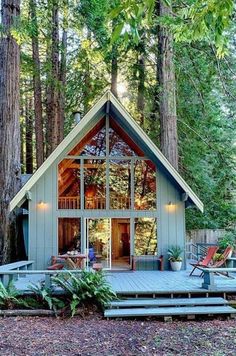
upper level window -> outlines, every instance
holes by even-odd
[[[131,205],[131,165],[130,160],[118,160],[112,159],[114,160],[110,160],[109,165],[110,179],[109,183],[110,197],[110,209],[130,209]]]
[[[58,209],[80,209],[80,159],[65,159],[60,162],[58,169]]]
[[[151,210],[156,209],[156,179],[155,166],[151,161],[147,160],[137,160],[134,165],[134,206],[136,210]]]
[[[139,148],[129,136],[115,121],[111,119],[110,121],[109,136],[109,155],[112,156],[144,156],[143,152]]]
[[[58,166],[58,209],[89,209],[148,210],[152,210],[156,209],[156,169],[154,164],[149,160],[144,158],[144,153],[135,140],[112,118],[109,119],[109,132],[106,132],[108,122],[103,117],[70,151],[67,157],[62,160]]]
[[[88,159],[89,160],[84,160],[84,199],[85,197],[84,203],[85,209],[106,209],[106,160],[92,159],[93,160]]]
[[[106,137],[105,120],[103,119],[92,129],[91,130],[69,153],[69,155],[73,155],[82,156],[82,155],[89,156],[105,156],[106,152]]]

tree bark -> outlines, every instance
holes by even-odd
[[[174,69],[173,39],[169,30],[162,25],[158,26],[158,43],[157,78],[158,87],[156,100],[157,100],[159,109],[161,150],[162,152],[173,166],[178,170],[178,144],[177,125],[176,102],[175,67]],[[156,11],[159,16],[171,16],[172,10],[171,5],[167,6],[163,0],[157,0],[156,5]]]
[[[0,264],[5,263],[11,254],[10,246],[11,236],[16,240],[17,229],[16,218],[16,213],[9,213],[9,204],[11,200],[20,188],[20,134],[19,111],[19,75],[20,53],[19,47],[15,40],[11,34],[11,27],[20,15],[20,0],[2,0],[1,4],[2,22],[2,29],[0,41],[0,222]]]
[[[38,27],[36,9],[36,0],[30,0],[29,4],[31,20],[34,30],[32,37],[32,57],[34,66],[33,75],[34,99],[35,126],[36,151],[36,157],[37,169],[41,166],[44,160],[44,140],[43,125],[42,102],[42,90],[40,74],[40,63],[39,50],[38,31]]]
[[[61,132],[60,134],[61,120],[60,100],[59,75],[59,24],[58,7],[58,3],[56,0],[52,0],[50,4],[51,8],[52,24],[51,38],[50,59],[51,68],[50,72],[48,76],[47,99],[47,119],[48,121],[47,126],[49,130],[47,134],[48,141],[47,142],[47,151],[48,155],[54,150],[61,141]]]
[[[60,71],[59,75],[60,85],[60,111],[59,132],[59,137],[60,143],[63,139],[64,137],[64,133],[65,111],[65,101],[66,79],[67,57],[67,44],[68,32],[67,34],[68,25],[67,16],[68,4],[67,0],[63,1],[64,8],[63,25],[63,29],[61,46],[61,50]]]
[[[111,53],[112,57],[111,62],[111,91],[117,98],[118,96],[117,86],[118,70],[117,52],[117,51],[115,47],[114,45]]]
[[[145,93],[145,48],[144,41],[140,42],[140,43],[137,48],[138,56],[137,62],[138,78],[138,84],[137,107],[139,115],[140,123],[140,125],[143,129],[144,125],[144,115],[145,101],[144,97]]]
[[[25,145],[26,149],[25,153],[26,171],[27,174],[32,174],[33,172],[33,123],[32,110],[33,112],[32,98],[26,98],[26,102],[25,119]]]

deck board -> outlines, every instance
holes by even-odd
[[[109,273],[106,278],[110,283],[113,289],[117,293],[129,294],[142,293],[158,293],[195,292],[205,291],[202,287],[202,278],[195,276],[189,276],[189,271],[181,271],[177,272],[167,271],[162,272],[158,271],[137,271],[133,272]],[[215,276],[216,291],[231,291],[236,292],[236,279],[229,279],[223,276]]]
[[[203,305],[207,306],[212,305],[224,305],[228,304],[228,300],[227,302],[224,298],[214,297],[207,298],[203,298],[198,298],[156,298],[158,299],[150,298],[149,299],[137,298],[129,299],[114,301],[109,304],[109,308],[120,307],[126,308],[129,307],[148,307],[153,306],[151,307],[176,306],[191,306],[195,305],[199,306]]]
[[[192,315],[197,315],[220,314],[236,314],[236,310],[229,306],[207,306],[209,307],[201,306],[196,306],[192,307],[174,307],[152,308],[143,308],[121,309],[107,309],[104,313],[104,317],[126,317],[159,316],[169,316]]]

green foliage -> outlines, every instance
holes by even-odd
[[[64,302],[61,300],[57,298],[52,295],[52,291],[50,289],[46,288],[39,282],[36,284],[32,284],[29,286],[30,290],[34,293],[36,300],[36,306],[37,304],[37,303],[43,307],[49,308],[51,310],[56,310],[64,307]],[[30,304],[30,300],[28,300],[29,305]],[[33,304],[34,306],[34,302],[33,300]]]
[[[181,262],[182,260],[181,253],[182,255],[183,251],[179,246],[171,246],[168,250],[168,254],[170,257],[169,256],[169,261],[176,262]]]
[[[7,285],[9,286],[5,287],[0,281],[0,308],[3,309],[12,309],[17,306],[21,306],[24,305],[24,301],[23,300],[19,298],[19,294],[15,288],[12,281]]]
[[[217,50],[217,55],[222,58],[227,53],[226,46],[226,36],[224,36],[224,32],[229,28],[234,7],[234,0],[228,0],[221,1],[217,0],[208,0],[203,2],[202,0],[196,0],[187,6],[181,9],[178,14],[181,20],[180,24],[178,23],[175,27],[175,39],[178,41],[185,41],[189,42],[202,40],[206,40],[211,43],[215,43]]]
[[[236,237],[235,232],[230,232],[225,233],[225,235],[220,238],[219,237],[218,243],[219,247],[222,252],[229,246],[233,249],[236,247]]]
[[[70,273],[70,277],[61,275],[57,277],[53,277],[53,281],[59,286],[68,294],[70,301],[70,306],[72,315],[73,317],[79,306],[85,303],[92,303],[102,308],[104,308],[110,301],[116,297],[116,294],[111,290],[110,286],[107,282],[102,272],[97,272],[95,273],[86,271],[82,271],[82,275],[78,277]]]
[[[174,17],[171,10],[170,16],[155,17],[155,10],[156,0],[150,0],[138,1],[132,0],[126,0],[110,12],[110,18],[115,18],[120,15],[120,21],[116,24],[116,28],[113,34],[113,41],[117,40],[121,32],[133,37],[134,42],[138,43],[140,39],[140,27],[145,26],[146,28],[147,24],[158,23],[165,27],[171,29],[177,42],[186,42],[191,43],[197,41],[206,41],[216,46],[218,56],[223,57],[227,52],[226,48],[227,38],[224,32],[229,28],[234,8],[234,0],[228,0],[221,1],[215,0],[210,0],[204,1],[200,0],[188,1],[184,3],[169,1],[163,1],[168,8],[173,4],[174,10]]]

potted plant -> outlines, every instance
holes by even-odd
[[[169,259],[171,266],[172,270],[175,271],[179,271],[181,269],[182,263],[182,259],[181,255],[183,251],[180,246],[171,246],[168,250]]]
[[[228,256],[229,259],[232,255],[232,253],[236,245],[236,238],[234,234],[235,233],[228,231],[230,232],[226,232],[221,238],[219,238],[218,242],[219,248],[221,252],[222,253],[229,245],[232,249],[231,255]]]

